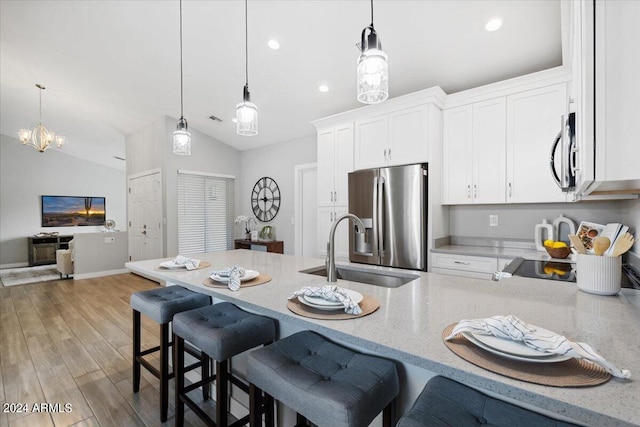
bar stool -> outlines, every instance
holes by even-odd
[[[410,410],[399,420],[397,427],[438,427],[447,425],[459,427],[475,427],[481,425],[489,425],[499,427],[509,427],[513,426],[526,427],[578,427],[574,424],[559,421],[494,398],[488,396],[478,391],[444,377],[436,376],[429,381]]]
[[[131,295],[130,304],[133,311],[133,392],[138,393],[140,386],[140,367],[143,366],[156,377],[160,380],[160,417],[162,422],[167,421],[168,407],[168,384],[170,379],[174,377],[174,372],[169,373],[169,349],[173,344],[169,339],[169,326],[175,314],[180,312],[212,304],[209,296],[192,291],[180,286],[170,286],[161,288],[138,292]],[[141,352],[141,313],[143,313],[159,324],[161,328],[160,345]],[[146,361],[143,357],[156,351],[160,351],[160,370]],[[195,357],[201,357],[197,352],[190,350]]]
[[[175,426],[182,426],[184,422],[184,408],[185,404],[208,425],[223,427],[228,426],[228,415],[227,402],[229,381],[248,394],[249,386],[229,372],[229,360],[234,356],[252,348],[273,342],[276,336],[276,326],[274,320],[266,317],[245,312],[231,303],[225,302],[176,314],[173,321],[173,330],[176,354],[175,373],[176,393]],[[215,360],[215,376],[203,377],[201,381],[185,386],[185,373],[197,367],[198,363],[185,367],[184,362],[185,340],[200,349],[203,354]],[[216,385],[216,412],[214,420],[186,394],[200,387],[207,388],[214,380]],[[245,425],[249,420],[249,414],[231,425],[236,426]],[[203,358],[202,363],[208,363],[208,359]]]
[[[362,354],[335,344],[314,332],[303,331],[281,339],[268,346],[250,353],[247,365],[247,378],[250,383],[251,427],[262,426],[262,413],[270,409],[263,402],[270,405],[270,397],[297,411],[297,426],[307,425],[307,420],[319,426],[344,427],[366,427],[379,413],[383,411],[383,426],[390,427],[395,423],[395,399],[399,392],[399,381],[395,363],[386,359]],[[273,411],[268,411],[265,418],[268,425],[273,425]]]

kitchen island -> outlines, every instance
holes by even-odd
[[[579,291],[574,284],[516,277],[500,282],[416,272],[417,279],[398,288],[386,288],[354,282],[339,280],[338,285],[376,297],[381,307],[369,316],[348,320],[317,320],[299,316],[288,310],[286,304],[288,295],[304,286],[323,286],[326,278],[299,272],[323,264],[324,260],[245,250],[226,251],[192,256],[211,263],[211,268],[190,271],[158,270],[159,263],[167,259],[132,262],[125,264],[133,272],[158,281],[176,284],[211,295],[217,300],[229,301],[244,309],[274,318],[281,324],[281,332],[291,328],[313,330],[329,338],[358,349],[401,362],[400,379],[404,386],[400,398],[400,414],[408,408],[424,383],[416,384],[412,375],[416,370],[426,373],[421,379],[436,374],[445,376],[498,397],[552,416],[591,426],[640,426],[640,385],[637,361],[640,350],[640,291],[623,289],[619,295],[611,297],[597,296]],[[480,368],[458,357],[445,346],[441,337],[443,328],[464,318],[480,318],[512,314],[527,322],[564,335],[573,340],[587,343],[615,366],[632,370],[631,380],[612,379],[599,386],[580,388],[561,388],[542,386],[508,378]],[[225,288],[211,288],[202,284],[211,271],[232,265],[237,265],[271,275],[272,280],[265,284],[233,292]],[[389,269],[367,267],[382,272]]]

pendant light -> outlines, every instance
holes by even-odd
[[[361,54],[358,59],[357,70],[357,100],[366,104],[373,104],[385,101],[388,97],[388,67],[387,56],[382,50],[380,41],[374,28],[373,19],[373,0],[371,0],[371,24],[363,29],[360,44]],[[365,35],[368,29],[369,31],[368,37],[365,40]]]
[[[187,121],[184,117],[183,112],[183,71],[182,32],[182,0],[180,0],[180,78],[181,116],[177,124],[177,128],[173,133],[173,153],[179,155],[191,155],[191,136],[188,130],[188,126]]]
[[[247,0],[245,0],[245,76],[246,78],[243,90],[243,102],[237,104],[236,111],[236,120],[237,134],[244,136],[254,136],[258,134],[258,112],[257,107],[254,103],[250,102],[250,95],[248,87],[248,40],[247,5]]]

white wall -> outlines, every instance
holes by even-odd
[[[270,225],[275,228],[276,239],[284,241],[284,254],[294,254],[295,246],[295,227],[293,223],[295,204],[295,193],[294,189],[295,175],[294,167],[299,164],[311,163],[316,162],[317,155],[315,134],[306,137],[265,147],[241,152],[241,167],[242,173],[239,185],[236,189],[240,199],[237,205],[237,214],[252,215],[250,196],[254,185],[262,177],[267,176],[273,178],[278,184],[282,198],[280,208],[275,218],[267,223],[258,222],[258,231],[265,225]],[[238,237],[242,237],[243,233],[239,225],[236,231]]]
[[[636,254],[640,257],[640,198],[635,200],[630,200],[622,203],[622,211],[623,223],[629,226],[632,230],[632,234],[636,237],[636,242],[632,250]]]
[[[28,260],[27,247],[27,237],[39,232],[51,232],[56,231],[62,234],[86,233],[99,231],[102,227],[41,227],[41,195],[57,195],[106,197],[106,217],[115,220],[119,230],[126,230],[126,180],[124,171],[110,168],[65,154],[63,149],[51,149],[42,154],[32,148],[23,146],[18,139],[0,134],[0,267],[27,265]]]
[[[450,206],[450,235],[455,236],[501,238],[534,239],[534,226],[546,218],[550,223],[561,214],[573,220],[577,225],[582,221],[601,223],[619,222],[636,228],[640,227],[640,202],[635,201],[605,201],[570,203],[534,204],[463,206]],[[489,227],[489,214],[498,214],[498,227]]]
[[[128,241],[127,232],[110,232],[106,233],[83,233],[74,237],[74,279],[82,279],[126,272],[125,264],[128,260]]]

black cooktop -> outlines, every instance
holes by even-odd
[[[513,275],[534,278],[572,282],[576,282],[575,267],[575,263],[568,262],[548,261],[526,260],[522,258],[515,258],[503,271],[509,272]]]

